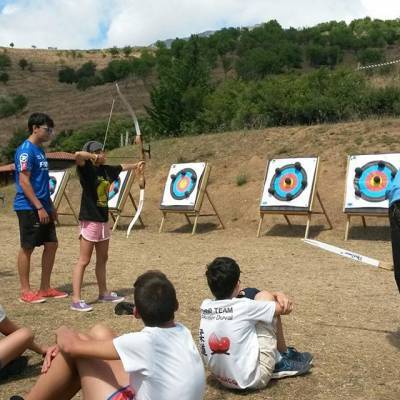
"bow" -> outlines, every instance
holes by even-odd
[[[134,111],[123,94],[121,92],[117,83],[116,84],[116,88],[119,96],[126,107],[128,111],[132,118],[134,124],[136,135],[135,139],[135,143],[139,145],[140,153],[140,161],[145,161],[145,153],[147,152],[150,159],[150,145],[147,150],[144,147],[142,137],[138,120]],[[139,178],[139,187],[140,191],[139,200],[139,204],[136,212],[132,220],[129,225],[127,232],[127,236],[128,238],[133,227],[139,218],[143,208],[144,200],[145,182],[145,178],[143,169],[141,169],[138,174]]]

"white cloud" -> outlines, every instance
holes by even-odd
[[[49,1],[27,0],[17,0],[5,5],[0,14],[0,44],[7,45],[11,42],[15,43],[16,47],[29,47],[33,45],[45,48],[49,46],[55,46],[63,48],[83,48],[88,47],[89,41],[98,34],[99,23],[106,14],[106,9],[104,5],[108,1],[90,0],[53,0]]]
[[[324,1],[306,0],[290,0],[278,2],[274,0],[194,0],[147,1],[149,2],[125,0],[119,3],[124,6],[114,14],[108,37],[108,46],[118,43],[146,45],[159,39],[181,37],[211,29],[218,29],[224,26],[248,26],[273,19],[277,19],[280,24],[286,27],[293,26],[297,27],[314,25],[320,22],[335,19],[349,21],[354,18],[360,17],[363,13],[363,8],[359,0],[328,0]]]
[[[375,18],[384,19],[395,19],[400,18],[400,0],[378,0],[380,1],[372,0],[360,0],[367,11],[367,14]]]
[[[356,18],[361,18],[368,15],[375,18],[394,19],[400,16],[400,0],[395,0],[312,0],[225,0],[91,0],[0,0],[0,45],[7,45],[13,41],[17,47],[29,47],[34,44],[39,47],[80,48],[105,47],[131,45],[147,45],[159,39],[182,37],[208,30],[220,29],[225,26],[248,26],[275,19],[284,27],[292,26],[296,27],[311,26],[321,22],[332,20],[344,20],[348,22]]]

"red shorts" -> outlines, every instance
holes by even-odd
[[[135,398],[134,392],[130,386],[126,386],[126,387],[121,388],[116,391],[110,396],[105,400],[134,400]]]
[[[110,239],[110,228],[108,222],[81,221],[80,222],[80,235],[86,240],[92,242],[97,242],[104,241]]]

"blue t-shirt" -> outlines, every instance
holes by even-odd
[[[25,140],[17,149],[14,157],[15,168],[16,195],[14,201],[14,210],[34,210],[36,209],[25,195],[19,183],[19,176],[22,171],[28,171],[31,173],[30,180],[33,190],[47,212],[51,212],[52,208],[50,198],[48,163],[43,149],[27,140]]]
[[[400,169],[399,169],[395,177],[388,185],[386,192],[386,197],[389,201],[389,206],[390,206],[395,202],[399,200],[400,200]]]

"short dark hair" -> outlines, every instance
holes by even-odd
[[[33,131],[33,127],[36,126],[46,125],[51,128],[55,127],[54,126],[54,122],[53,119],[46,114],[44,113],[34,113],[32,114],[31,114],[28,120],[28,128],[30,133],[34,132]]]
[[[240,269],[236,261],[228,257],[216,257],[211,263],[207,265],[206,275],[209,288],[217,300],[225,299],[230,297],[240,277]]]
[[[173,285],[168,279],[165,274],[160,271],[154,270],[146,272],[138,277],[134,284],[134,298],[135,306],[141,318],[146,326],[159,326],[174,319],[174,313],[177,308],[177,301],[175,289]]]

